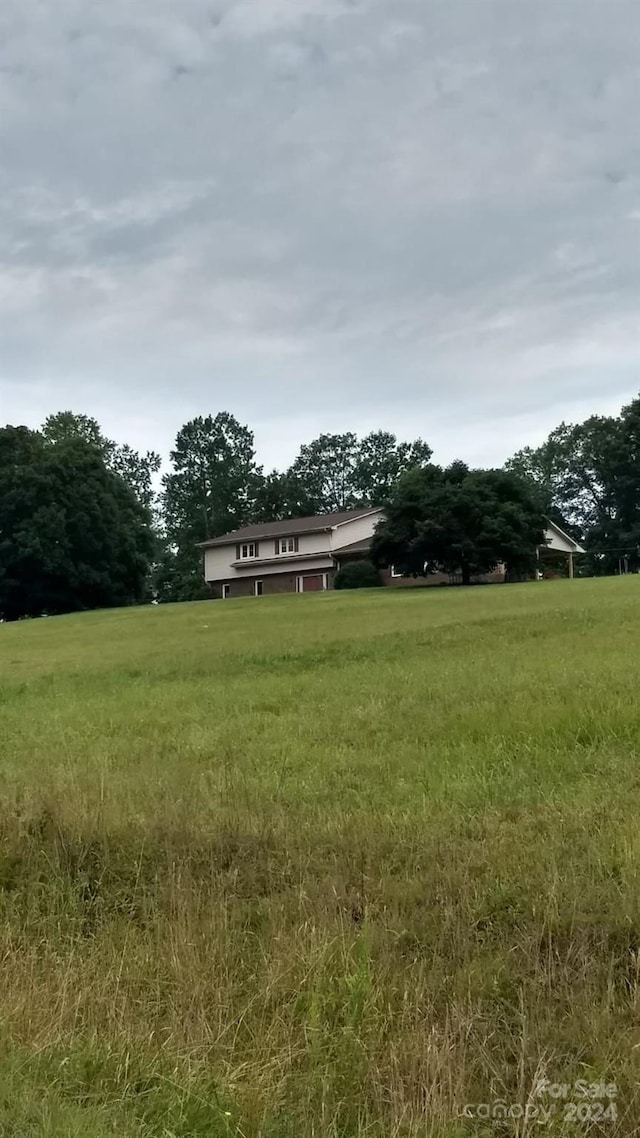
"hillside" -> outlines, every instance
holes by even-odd
[[[566,1133],[632,1134],[640,1122],[637,1082],[640,925],[640,707],[636,665],[640,655],[640,578],[624,578],[457,590],[381,590],[121,610],[0,625],[0,960],[0,1135],[4,1138],[304,1138],[420,1138],[517,1132],[478,1120],[477,1104],[546,1105],[545,1136]],[[605,1120],[591,1109],[567,1120],[565,1100],[532,1095],[543,1076],[572,1088],[578,1079],[616,1083]]]

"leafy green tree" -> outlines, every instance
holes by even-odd
[[[97,448],[105,458],[111,445],[110,441],[104,436],[96,419],[86,415],[66,410],[49,415],[41,427],[41,433],[46,443],[54,445],[80,438]]]
[[[362,500],[372,505],[380,505],[386,502],[399,478],[405,471],[413,467],[422,467],[428,464],[432,455],[432,451],[428,444],[420,439],[409,442],[399,442],[394,434],[381,430],[372,432],[359,442],[353,482],[355,491]]]
[[[257,523],[273,520],[281,520],[290,516],[288,512],[288,499],[286,479],[286,475],[274,470],[258,479],[252,513],[252,520]]]
[[[107,465],[114,473],[118,474],[133,491],[140,502],[156,517],[157,509],[157,498],[152,477],[159,472],[161,465],[161,457],[157,452],[149,451],[142,454],[127,444],[115,445],[106,457]]]
[[[601,503],[602,508],[595,512],[586,534],[586,547],[591,552],[594,569],[598,572],[617,572],[620,566],[636,571],[640,568],[640,396],[622,410],[620,417],[615,422],[615,431],[606,452],[607,456],[606,480]]]
[[[640,416],[640,396],[627,406],[618,417],[593,416],[578,425],[561,424],[540,447],[521,450],[507,463],[507,468],[532,480],[541,489],[548,512],[592,551],[592,566],[595,571],[611,572],[616,570],[621,557],[626,556],[630,565],[636,568],[639,564],[637,548],[640,541],[638,514],[640,507],[640,462],[638,458],[638,420]]]
[[[515,455],[507,465],[508,469],[535,482],[544,493],[547,507],[558,509],[567,521],[580,527],[584,534],[611,506],[609,491],[612,483],[612,461],[616,443],[617,424],[615,419],[595,416],[582,424],[574,425],[561,424],[538,449],[526,448]]]
[[[255,522],[264,522],[312,515],[318,513],[317,499],[309,489],[303,478],[288,471],[281,473],[274,471],[259,479],[257,484],[251,520]]]
[[[433,465],[411,469],[401,476],[386,508],[386,519],[378,527],[372,543],[371,560],[378,566],[394,565],[405,575],[421,576],[438,571],[461,574],[463,584],[469,584],[472,576],[491,572],[502,561],[512,573],[523,573],[535,565],[537,546],[544,544],[545,520],[539,497],[517,475],[497,470],[470,470],[459,461],[445,470]]]
[[[162,497],[165,549],[159,560],[159,573],[174,583],[162,589],[162,599],[192,599],[196,579],[202,580],[201,557],[197,544],[246,524],[254,517],[256,495],[262,479],[262,472],[256,464],[252,432],[227,412],[220,412],[216,416],[198,417],[185,424],[178,433],[171,455],[172,470],[164,476]]]
[[[153,477],[160,470],[161,460],[159,453],[152,451],[141,454],[127,444],[118,444],[104,435],[97,421],[92,417],[68,411],[64,411],[48,416],[40,430],[47,444],[54,444],[79,438],[98,449],[108,468],[121,477],[130,487],[144,506],[153,512],[156,504]]]
[[[168,538],[179,546],[212,538],[246,524],[251,518],[261,473],[255,462],[253,433],[227,412],[220,412],[216,416],[198,417],[185,424],[179,432],[170,456],[173,469],[162,479],[165,527]]]
[[[144,598],[153,543],[149,513],[121,478],[108,469],[96,445],[78,436],[68,436],[54,443],[41,434],[22,427],[0,429],[0,614],[6,619],[137,603]]]
[[[288,495],[289,516],[301,516],[294,510],[309,514],[343,510],[361,505],[376,505],[384,503],[401,474],[414,466],[424,466],[431,457],[431,448],[420,439],[410,442],[399,442],[393,433],[380,430],[369,434],[360,441],[353,432],[342,434],[324,434],[301,447],[298,456],[285,477]]]
[[[161,603],[204,600],[213,599],[213,593],[204,579],[200,560],[195,560],[192,553],[184,553],[174,547],[162,550],[154,565],[152,577],[152,590],[154,599]]]
[[[618,514],[621,524],[628,532],[628,539],[630,543],[640,544],[640,395],[623,409],[620,419],[619,448],[615,471],[615,489]]]
[[[301,488],[306,506],[310,514],[344,510],[358,504],[359,497],[355,481],[355,475],[358,458],[358,442],[355,434],[350,432],[343,434],[322,434],[316,439],[302,446],[288,473]]]

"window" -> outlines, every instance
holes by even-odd
[[[257,548],[254,542],[242,544],[240,548],[240,558],[243,559],[253,558],[257,556]]]
[[[393,564],[390,568],[391,576],[393,578],[400,578],[403,576],[401,572],[396,571],[395,567]]]
[[[262,580],[258,580],[254,582],[254,596],[258,597],[263,595],[263,584]]]
[[[298,544],[297,538],[290,537],[288,538],[282,538],[278,540],[277,547],[277,552],[280,554],[284,554],[297,552]]]
[[[230,595],[230,584],[222,584],[222,599],[228,599]]]

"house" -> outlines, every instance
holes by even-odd
[[[322,515],[251,525],[203,543],[205,579],[222,598],[276,593],[318,591],[332,588],[334,576],[344,558],[366,555],[376,525],[383,515],[382,509],[363,507]]]
[[[202,543],[205,579],[217,595],[226,598],[296,592],[331,590],[336,571],[347,562],[367,557],[376,525],[383,517],[383,509],[362,507],[333,513],[251,525]],[[553,523],[548,523],[546,549],[567,553],[570,572],[573,576],[573,554],[585,551]],[[444,574],[432,574],[425,578],[404,578],[391,567],[382,573],[383,583],[399,586],[447,583],[456,579]],[[481,580],[504,580],[503,568]]]

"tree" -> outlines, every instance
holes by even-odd
[[[79,438],[96,448],[102,456],[107,467],[122,478],[131,488],[142,505],[151,511],[155,510],[155,494],[153,484],[153,476],[158,473],[161,463],[160,455],[153,451],[141,454],[127,444],[118,444],[104,435],[97,421],[92,417],[68,411],[64,411],[49,416],[42,425],[41,433],[46,442],[51,445]]]
[[[421,576],[438,571],[461,574],[463,584],[469,584],[472,576],[491,572],[501,562],[505,562],[511,572],[524,572],[535,565],[537,547],[544,544],[545,520],[540,500],[527,484],[515,475],[498,470],[472,471],[459,462],[444,470],[434,465],[411,469],[401,476],[386,508],[386,519],[378,527],[372,543],[371,560],[378,566],[393,565],[405,575]]]
[[[587,550],[591,551],[594,568],[601,572],[617,572],[622,564],[632,570],[640,570],[640,396],[623,409],[603,447],[606,457],[605,476],[603,480],[602,508],[596,512],[586,533]]]
[[[173,471],[163,477],[163,500],[166,533],[180,547],[186,542],[203,541],[247,524],[251,517],[261,473],[255,462],[253,433],[227,412],[220,412],[214,417],[198,417],[185,424],[178,433],[175,446],[170,455]]]
[[[72,434],[55,442],[25,428],[8,427],[0,431],[0,613],[4,619],[136,603],[144,598],[153,543],[149,514],[122,479],[110,471],[94,443]]]
[[[156,494],[153,483],[153,476],[159,472],[161,464],[161,459],[159,454],[153,451],[147,451],[143,455],[127,444],[113,445],[111,452],[106,455],[106,460],[108,467],[122,478],[135,494],[139,502],[151,511],[155,518],[156,512]]]
[[[431,448],[420,439],[410,442],[399,442],[393,433],[380,430],[371,433],[360,441],[352,431],[341,435],[324,434],[302,446],[297,458],[287,473],[289,508],[298,509],[310,514],[344,510],[361,505],[378,505],[384,503],[401,474],[413,466],[424,466],[431,457]],[[301,516],[292,513],[288,516]]]
[[[386,502],[399,478],[405,471],[413,467],[422,467],[428,464],[432,455],[432,451],[428,444],[419,439],[409,442],[399,442],[394,434],[381,430],[371,433],[362,439],[359,444],[354,476],[354,486],[357,493],[362,500],[372,505],[381,505]]]
[[[302,477],[289,471],[282,473],[274,471],[258,480],[252,514],[252,522],[263,522],[308,516],[319,512],[315,492],[311,492]]]
[[[629,544],[636,546],[636,556],[640,545],[640,395],[623,409],[620,421],[619,446],[615,468],[615,492],[618,520]]]
[[[288,473],[297,483],[310,514],[317,514],[334,511],[342,511],[358,504],[358,494],[355,482],[355,475],[358,457],[358,444],[356,435],[349,432],[344,434],[322,434],[316,439],[302,446]]]
[[[610,494],[613,472],[612,460],[614,456],[618,427],[616,419],[594,416],[582,424],[570,425],[563,423],[551,433],[546,442],[536,449],[526,448],[515,455],[507,465],[508,469],[535,482],[544,493],[547,507],[559,509],[566,521],[581,527],[583,534],[609,511],[611,505]]]
[[[47,443],[54,445],[80,438],[98,449],[105,456],[111,444],[103,434],[97,420],[92,417],[67,410],[49,415],[41,427],[41,435]]]
[[[638,459],[638,420],[640,416],[640,396],[616,417],[593,416],[578,425],[560,424],[540,447],[521,450],[507,463],[507,468],[534,481],[544,495],[547,511],[592,550],[592,569],[602,572],[614,572],[624,555],[634,567],[639,563],[637,550],[640,534],[637,517],[640,506],[640,463]]]
[[[213,599],[212,591],[205,581],[199,559],[194,559],[193,554],[187,556],[172,546],[162,550],[154,565],[152,577],[152,590],[154,598],[160,603],[170,603]]]
[[[178,433],[171,455],[172,471],[162,478],[165,551],[160,560],[165,572],[171,567],[169,578],[179,585],[171,593],[170,600],[191,599],[196,579],[202,579],[199,543],[249,523],[253,516],[256,496],[262,477],[261,470],[256,466],[252,432],[227,412],[220,412],[216,416],[198,417],[185,424]]]

